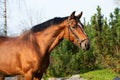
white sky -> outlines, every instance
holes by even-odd
[[[26,29],[32,27],[32,26],[45,21],[52,18],[57,17],[63,17],[68,16],[74,11],[76,11],[76,15],[82,11],[83,11],[83,17],[81,18],[85,17],[87,21],[89,21],[91,16],[95,13],[96,13],[96,8],[98,4],[102,9],[102,15],[103,13],[105,17],[108,17],[111,11],[112,13],[116,7],[120,7],[120,5],[117,6],[114,2],[114,0],[9,0],[8,4],[8,33],[12,34],[16,34],[20,33],[23,29]],[[120,0],[116,0],[119,1],[120,1]]]

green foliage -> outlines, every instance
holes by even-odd
[[[86,25],[86,21],[84,17],[84,24],[85,28],[84,29],[88,36],[90,40],[90,44],[91,46],[90,50],[86,51],[84,51],[75,46],[71,43],[65,40],[62,41],[51,53],[51,62],[47,72],[48,77],[49,76],[58,76],[56,77],[63,76],[68,76],[74,74],[87,72],[93,70],[104,68],[112,68],[115,72],[120,73],[120,9],[118,8],[117,7],[113,13],[110,13],[110,20],[107,20],[101,12],[101,9],[98,5],[97,9],[97,13],[94,14],[91,18],[90,23],[89,21]]]
[[[51,76],[58,76],[56,77],[63,76],[68,76],[74,74],[82,73],[87,71],[90,70],[94,69],[94,55],[91,53],[92,54],[88,54],[88,52],[84,52],[77,47],[75,46],[71,43],[65,40],[63,40],[51,53],[51,63],[48,69],[48,72],[47,73]],[[92,56],[93,58],[91,58]]]

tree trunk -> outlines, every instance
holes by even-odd
[[[6,6],[7,1],[5,0],[4,1],[4,34],[7,35],[7,4]]]

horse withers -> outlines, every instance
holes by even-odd
[[[90,46],[89,40],[86,34],[83,29],[84,26],[83,25],[79,19],[81,18],[82,14],[82,12],[76,16],[74,11],[70,16],[61,18],[59,17],[52,19],[49,20],[43,23],[37,25],[26,31],[19,36],[15,37],[0,36],[0,79],[4,79],[5,77],[10,76],[20,75],[24,76],[24,80],[31,80],[35,79],[39,80],[41,79],[43,74],[46,70],[49,64],[50,53],[55,47],[62,39],[66,39],[71,42],[72,42],[79,47],[80,47],[85,50],[88,50]]]

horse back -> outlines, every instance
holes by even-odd
[[[0,36],[0,43],[1,43],[9,39],[9,37],[4,36]]]

